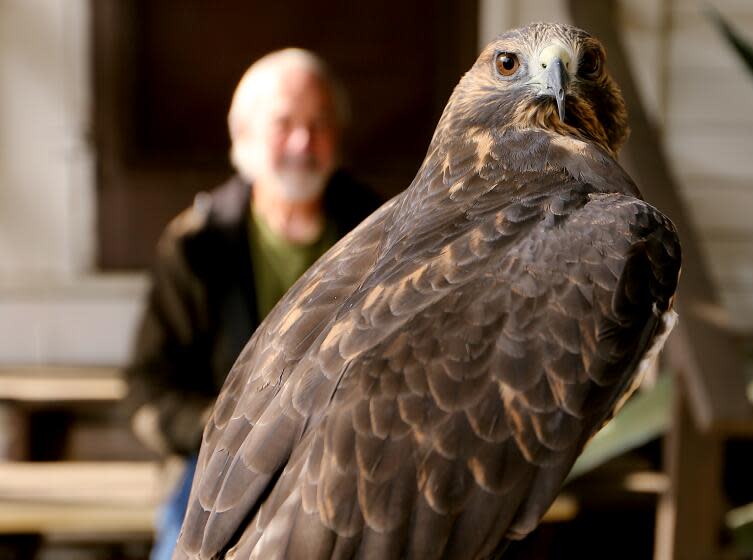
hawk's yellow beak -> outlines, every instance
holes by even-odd
[[[556,101],[560,120],[564,123],[565,115],[565,97],[569,80],[569,70],[571,63],[571,57],[568,51],[563,47],[559,45],[551,45],[543,49],[539,57],[539,73],[536,75],[535,82],[541,86],[540,95],[546,95],[554,97]]]

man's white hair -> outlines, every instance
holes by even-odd
[[[248,68],[235,89],[228,115],[228,123],[230,135],[233,142],[250,121],[252,116],[257,109],[258,99],[268,80],[292,68],[306,70],[321,80],[329,90],[332,100],[338,126],[343,129],[349,121],[349,105],[343,87],[333,75],[324,61],[312,52],[298,48],[286,48],[268,54],[259,59]]]

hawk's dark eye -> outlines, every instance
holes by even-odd
[[[602,54],[600,50],[596,49],[589,49],[582,54],[578,65],[578,74],[579,74],[585,77],[593,78],[599,73],[602,63]]]
[[[499,73],[503,76],[511,76],[517,71],[520,65],[516,54],[503,52],[497,55],[496,60],[496,66]]]

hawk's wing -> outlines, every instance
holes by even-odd
[[[444,204],[438,219],[425,211],[421,222],[397,235],[387,225],[405,197],[393,200],[328,254],[297,284],[252,340],[231,373],[208,426],[178,552],[192,558],[210,558],[234,544],[238,558],[320,558],[343,557],[475,558],[492,553],[501,541],[528,533],[547,509],[585,441],[602,425],[631,381],[638,362],[657,334],[675,288],[679,266],[679,246],[672,225],[657,210],[636,198],[619,194],[595,194],[588,184],[568,181],[564,173],[531,173],[522,178],[519,198],[500,191],[497,204]]]
[[[319,334],[331,320],[334,312],[353,291],[373,264],[385,232],[384,223],[392,209],[393,201],[386,204],[368,218],[315,263],[288,292],[256,331],[234,365],[215,404],[212,414],[205,429],[188,510],[182,532],[182,549],[191,557],[198,557],[199,550],[205,551],[200,557],[211,557],[207,550],[218,551],[235,532],[240,521],[258,498],[259,492],[238,487],[251,478],[258,479],[258,487],[263,490],[269,479],[284,463],[296,439],[296,433],[283,425],[285,416],[279,418],[272,434],[260,423],[253,435],[265,432],[275,441],[261,442],[262,452],[255,452],[251,464],[241,457],[249,455],[251,431],[259,422],[266,407],[279,392],[295,367]],[[238,453],[243,444],[243,456]]]

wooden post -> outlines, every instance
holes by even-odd
[[[722,487],[722,461],[723,453],[722,440],[714,434],[699,431],[690,413],[685,390],[678,375],[672,411],[672,423],[670,431],[664,441],[664,465],[670,480],[670,488],[658,501],[654,560],[717,560],[722,557],[720,538],[723,510]]]

